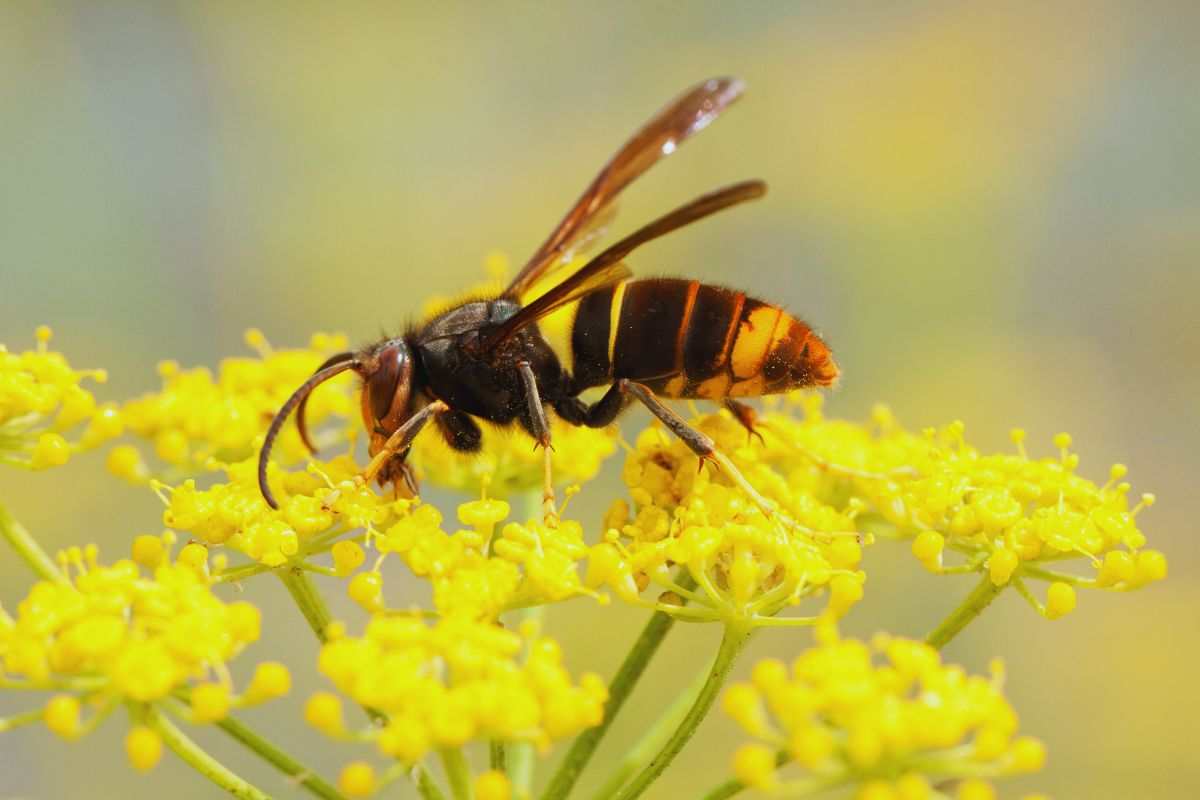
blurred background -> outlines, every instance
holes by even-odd
[[[1200,464],[1200,329],[1194,312],[1200,291],[1199,6],[1181,3],[628,3],[512,4],[5,2],[0,17],[0,341],[21,350],[44,321],[74,363],[110,369],[102,399],[121,399],[157,386],[154,364],[165,357],[200,365],[243,352],[242,331],[258,325],[276,345],[301,345],[313,330],[340,330],[363,342],[412,318],[425,295],[449,293],[480,278],[485,254],[496,249],[523,260],[625,136],[678,91],[709,75],[736,74],[750,86],[741,104],[624,195],[618,233],[712,187],[752,176],[770,181],[768,198],[641,250],[631,262],[638,274],[686,274],[778,300],[825,332],[845,371],[828,413],[859,418],[881,399],[913,428],[963,418],[970,440],[987,449],[1008,448],[1007,429],[1023,425],[1041,454],[1059,429],[1074,433],[1085,476],[1103,479],[1112,461],[1128,462],[1135,490],[1159,493],[1142,527],[1170,559],[1172,578],[1137,595],[1081,592],[1079,610],[1064,621],[1045,622],[1010,592],[948,648],[948,657],[978,669],[1003,654],[1023,728],[1048,742],[1048,770],[1002,791],[1042,789],[1059,798],[1194,798],[1200,790],[1196,664],[1200,654],[1196,479]],[[125,724],[115,718],[79,744],[65,746],[40,727],[0,737],[0,798],[209,797],[215,790],[171,758],[145,779],[130,771],[121,752]],[[136,533],[159,530],[161,507],[153,496],[105,476],[96,453],[48,475],[0,472],[0,497],[50,548],[93,539],[116,558]],[[924,575],[902,546],[882,544],[867,553],[867,598],[847,622],[849,632],[923,635],[968,592],[972,581]],[[717,629],[680,626],[600,754],[609,763],[716,647]],[[563,639],[573,669],[611,674],[644,615],[578,601],[552,610],[547,625]],[[246,588],[273,621],[251,653],[296,664],[298,699],[317,686],[314,643],[278,584],[258,581]],[[715,782],[740,734],[716,713],[652,797],[686,798]],[[279,703],[247,716],[329,772],[356,753],[302,728],[297,703]],[[296,792],[215,735],[203,742],[278,797]],[[0,550],[0,600],[12,608],[31,580],[10,551]],[[791,657],[810,642],[800,631],[761,636],[742,668],[768,653]],[[595,521],[606,493],[587,491],[579,512]],[[614,459],[603,478],[615,492],[620,468]]]

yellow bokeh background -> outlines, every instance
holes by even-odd
[[[627,192],[617,227],[622,232],[705,190],[751,176],[768,180],[769,197],[641,250],[630,262],[638,275],[681,274],[733,285],[787,306],[827,335],[845,372],[827,413],[858,417],[882,399],[912,428],[963,418],[971,440],[988,449],[1007,448],[1007,429],[1020,424],[1044,453],[1058,429],[1074,434],[1085,475],[1103,480],[1111,461],[1128,462],[1135,491],[1155,491],[1161,501],[1140,520],[1152,543],[1170,557],[1171,579],[1137,594],[1081,593],[1079,610],[1063,621],[1043,621],[1010,592],[948,648],[948,657],[981,670],[995,654],[1008,659],[1008,690],[1027,730],[1048,742],[1048,769],[1003,791],[1042,789],[1059,798],[1182,798],[1200,795],[1196,664],[1200,654],[1196,479],[1200,473],[1200,331],[1195,310],[1200,291],[1200,63],[1194,2],[1103,3],[592,3],[542,4],[12,2],[0,9],[0,341],[19,349],[44,322],[75,364],[109,368],[103,399],[120,399],[153,387],[160,358],[201,365],[243,351],[242,330],[255,325],[280,345],[305,343],[313,330],[344,330],[358,343],[404,326],[426,299],[479,281],[487,252],[530,253],[616,145],[669,97],[704,76],[738,74],[750,88],[737,107]],[[211,797],[215,791],[172,758],[143,779],[123,762],[124,723],[114,719],[82,742],[67,746],[39,728],[0,736],[0,797]],[[0,473],[0,499],[51,547],[96,540],[110,557],[124,553],[133,534],[159,529],[161,508],[149,493],[116,484],[94,453],[50,474]],[[971,581],[925,575],[900,546],[882,544],[868,552],[866,598],[846,622],[851,632],[923,635],[968,591]],[[608,764],[716,648],[717,630],[680,625],[599,755]],[[563,640],[572,669],[611,674],[643,615],[579,601],[551,610],[547,627]],[[253,653],[297,665],[296,698],[317,687],[314,644],[279,585],[263,580],[246,588],[271,621]],[[650,798],[688,798],[717,780],[740,734],[716,713]],[[279,703],[247,716],[329,773],[355,753],[302,728],[299,703]],[[216,735],[211,749],[277,797],[298,792]],[[594,523],[619,483],[615,461],[574,503]],[[15,604],[31,579],[10,551],[0,550],[0,603]],[[810,634],[770,632],[746,658],[799,653]],[[0,714],[17,709],[19,699],[0,696]]]

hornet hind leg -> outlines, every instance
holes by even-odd
[[[648,386],[626,379],[619,379],[594,405],[588,406],[577,398],[567,398],[557,404],[556,409],[565,420],[573,424],[600,427],[610,424],[632,399],[637,399],[673,433],[677,436],[700,458],[701,462],[710,461],[718,465],[768,518],[775,518],[779,513],[773,503],[759,493],[729,458],[719,451],[710,437],[693,427],[661,401]],[[731,408],[735,415],[741,418],[737,411]],[[752,409],[742,406],[752,414]]]

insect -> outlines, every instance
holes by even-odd
[[[480,420],[503,426],[520,425],[544,451],[544,511],[548,521],[557,517],[551,471],[549,411],[571,425],[608,426],[634,399],[644,405],[702,460],[718,463],[768,516],[774,510],[711,441],[663,403],[661,398],[699,398],[721,402],[753,433],[754,411],[736,398],[766,395],[803,387],[832,385],[840,372],[827,346],[810,327],[777,306],[731,289],[673,277],[634,280],[623,260],[642,245],[710,215],[766,194],[761,180],[738,183],[697,198],[617,241],[527,305],[520,299],[551,272],[567,264],[594,239],[612,215],[614,199],[631,182],[722,113],[744,91],[741,81],[722,77],[693,86],[661,110],[614,155],[499,297],[462,303],[406,334],[330,358],[286,401],[270,425],[260,453],[258,479],[264,500],[278,508],[267,481],[267,464],[273,442],[292,411],[303,441],[312,449],[305,423],[305,403],[316,386],[345,371],[355,371],[362,379],[361,404],[372,458],[361,479],[405,484],[415,494],[416,482],[406,458],[414,438],[431,422],[454,450],[472,454],[481,448]],[[538,320],[572,303],[577,305],[570,331],[570,364],[564,363],[538,329]],[[598,401],[586,404],[579,396],[586,388],[609,387]]]

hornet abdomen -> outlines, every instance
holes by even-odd
[[[605,385],[622,378],[641,382],[664,397],[713,399],[766,395],[809,386],[828,386],[834,382],[839,372],[827,346],[807,324],[775,306],[749,297],[742,292],[685,279],[660,278],[628,281],[585,296],[579,303],[571,329],[573,379],[577,388]]]

